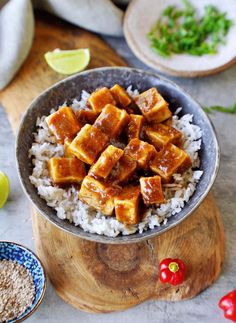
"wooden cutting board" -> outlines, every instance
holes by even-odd
[[[203,203],[189,218],[173,229],[155,238],[139,243],[124,245],[117,245],[101,244],[80,239],[65,232],[50,223],[36,211],[32,211],[33,225],[33,230],[37,252],[44,264],[49,277],[57,292],[65,301],[76,307],[88,312],[107,312],[125,309],[138,304],[148,299],[166,300],[177,301],[195,296],[210,285],[217,279],[222,266],[224,254],[224,234],[222,222],[214,197],[211,192]],[[35,37],[31,53],[15,78],[7,88],[0,93],[0,100],[6,111],[13,129],[15,133],[21,117],[31,100],[43,90],[64,77],[52,71],[46,64],[43,57],[44,52],[58,48],[67,49],[87,47],[91,49],[91,61],[89,68],[104,66],[127,65],[122,59],[98,37],[93,34],[70,25],[50,16],[41,14],[37,16]],[[185,261],[188,267],[186,281],[178,287],[161,284],[158,279],[158,268],[160,260],[167,257],[178,257]]]

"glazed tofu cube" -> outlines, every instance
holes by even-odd
[[[177,145],[180,144],[182,135],[181,132],[174,128],[160,123],[161,124],[156,124],[155,126],[146,128],[145,131],[146,136],[150,142],[150,143],[154,145],[154,147],[158,149],[161,148],[169,142]]]
[[[109,193],[109,187],[90,176],[86,176],[83,181],[79,193],[79,197],[81,201],[85,203],[106,215],[111,215],[114,209],[114,200],[113,196]]]
[[[150,167],[152,171],[161,176],[164,181],[167,182],[169,181],[174,173],[182,173],[191,167],[192,163],[190,158],[186,152],[174,145],[170,143],[166,145],[158,152],[157,152],[155,157],[150,163]]]
[[[54,184],[63,184],[80,183],[86,175],[86,172],[84,163],[76,158],[63,158],[65,157],[58,158],[54,157],[50,159],[48,164],[50,177],[52,178]]]
[[[123,108],[127,107],[131,102],[132,101],[128,94],[125,90],[125,89],[120,86],[121,85],[115,84],[110,90],[118,106],[122,107]]]
[[[183,160],[180,166],[179,165],[177,172],[178,170],[178,173],[182,174],[190,168],[192,167],[192,163],[191,159],[188,154],[184,152],[184,155]]]
[[[164,125],[171,127],[173,123],[172,117],[170,117],[170,118],[164,121],[163,122]]]
[[[98,115],[98,113],[92,110],[86,109],[80,109],[76,111],[75,114],[79,122],[82,126],[86,124],[93,124],[95,121]]]
[[[110,181],[116,183],[121,184],[125,183],[133,177],[137,168],[137,163],[133,158],[126,154],[123,154],[123,155],[116,164],[112,170],[109,179]]]
[[[141,131],[144,121],[144,117],[140,115],[132,114],[130,114],[130,120],[128,126],[128,140],[130,141],[132,139],[137,138],[139,139]]]
[[[62,107],[57,111],[46,118],[46,121],[50,130],[55,136],[58,142],[62,144],[63,144],[66,139],[72,140],[80,130],[81,126],[78,121],[72,109],[68,107],[64,106],[66,107]]]
[[[88,100],[88,101],[92,108],[96,113],[100,113],[104,107],[108,104],[112,104],[115,105],[116,103],[116,102],[111,93],[109,89],[105,87],[104,87],[100,89],[99,89],[92,93]]]
[[[107,135],[111,138],[114,138],[118,136],[129,121],[129,117],[128,113],[124,110],[116,107],[113,105],[109,104],[104,107],[101,113],[96,120],[94,124],[94,126],[98,128]]]
[[[75,155],[70,151],[69,147],[71,143],[71,141],[67,140],[65,140],[64,145],[64,157],[69,158],[75,158]]]
[[[105,134],[99,129],[91,125],[88,124],[82,127],[82,128],[75,138],[71,143],[69,147],[70,152],[72,153],[79,159],[90,165],[96,160],[100,152],[104,149],[107,144],[109,140],[108,136]]]
[[[138,186],[127,186],[122,190],[121,194],[115,197],[114,201],[116,218],[118,221],[128,225],[133,225],[137,224],[140,220],[140,204],[141,198],[140,187]]]
[[[102,153],[99,158],[96,162],[90,169],[88,174],[94,177],[100,177],[104,178],[104,179],[108,177],[111,171],[115,164],[116,164],[123,154],[123,150],[116,147],[112,145],[109,145]]]
[[[135,101],[140,110],[146,119],[149,121],[161,122],[171,117],[173,115],[172,114],[168,107],[168,104],[155,88],[152,88],[148,90],[139,95],[135,98]]]
[[[140,184],[141,192],[144,202],[146,205],[155,204],[160,204],[165,202],[165,200],[162,189],[161,182],[161,177],[157,175],[156,176],[150,177],[141,177],[140,180]]]
[[[132,139],[128,144],[125,149],[125,153],[132,157],[133,159],[137,161],[138,165],[138,167],[144,169],[148,169],[149,167],[149,162],[155,155],[156,151],[153,145],[150,144],[144,141],[142,141],[138,139]]]

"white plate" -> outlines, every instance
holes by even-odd
[[[179,6],[183,5],[181,0],[133,0],[127,9],[124,22],[124,32],[128,44],[136,56],[143,62],[151,67],[171,75],[180,76],[191,77],[208,75],[217,73],[233,65],[236,61],[236,0],[205,0],[191,1],[199,14],[202,15],[204,6],[211,4],[214,5],[222,11],[227,13],[227,17],[235,22],[234,24],[230,29],[227,35],[225,45],[220,45],[218,49],[218,53],[213,55],[194,56],[185,54],[174,54],[169,58],[165,58],[155,53],[150,47],[150,43],[147,38],[147,34],[153,25],[161,15],[162,12],[167,6],[175,4]]]

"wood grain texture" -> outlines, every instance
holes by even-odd
[[[193,297],[206,288],[216,280],[220,272],[224,255],[224,233],[221,218],[213,196],[211,192],[203,203],[189,218],[173,229],[155,238],[135,244],[119,245],[100,244],[80,239],[61,230],[49,222],[34,210],[32,214],[34,235],[37,253],[43,262],[49,277],[57,292],[65,301],[76,307],[88,312],[108,312],[125,309],[138,304],[148,299],[156,299],[176,301]],[[8,114],[12,126],[15,131],[21,116],[30,102],[37,94],[63,77],[49,69],[43,59],[43,53],[54,48],[90,47],[92,52],[92,58],[89,68],[112,65],[125,65],[124,61],[120,58],[100,39],[94,35],[53,18],[38,17],[36,24],[36,32],[33,47],[30,55],[14,80],[0,95],[0,100],[3,104]],[[180,286],[176,287],[161,284],[158,280],[158,268],[160,260],[167,257],[179,257],[185,261],[188,268],[186,281]]]
[[[64,232],[51,224],[35,212],[33,216],[33,225],[36,248],[40,257],[44,264],[51,281],[60,297],[79,309],[90,312],[108,312],[127,309],[149,299],[177,301],[193,297],[213,283],[219,275],[223,263],[224,247],[224,239],[222,221],[211,192],[194,214],[179,225],[158,237],[139,243],[124,245],[114,245],[95,243],[81,239]],[[159,262],[165,257],[178,257],[185,261],[188,269],[185,282],[179,286],[173,286],[162,284],[158,279],[158,270]]]

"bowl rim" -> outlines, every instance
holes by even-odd
[[[112,67],[98,67],[74,74],[52,85],[39,94],[27,107],[22,116],[18,129],[15,144],[16,163],[18,176],[24,192],[35,208],[44,218],[61,230],[78,238],[100,243],[117,244],[123,244],[134,243],[147,240],[164,233],[167,231],[172,229],[188,218],[201,204],[207,196],[214,183],[218,173],[220,164],[220,147],[215,128],[209,117],[203,109],[201,109],[206,121],[211,129],[213,134],[213,140],[216,147],[216,153],[215,166],[213,170],[213,174],[209,182],[205,191],[201,195],[198,200],[189,212],[183,217],[174,222],[169,226],[165,227],[160,231],[155,231],[153,228],[143,232],[145,234],[138,237],[136,236],[137,232],[127,235],[113,237],[87,232],[83,230],[83,234],[78,233],[71,231],[49,218],[40,208],[28,192],[24,184],[21,174],[21,168],[18,161],[19,143],[19,137],[21,130],[24,126],[24,122],[29,110],[35,105],[40,98],[50,92],[54,88],[81,75],[86,75],[98,71],[120,70],[139,73],[148,75],[151,77],[157,78],[164,82],[168,83],[174,87],[188,98],[197,103],[198,107],[202,107],[200,103],[187,92],[187,91],[171,80],[155,72],[150,71],[146,71],[142,69],[130,67],[110,66]]]
[[[2,243],[6,243],[11,245],[15,245],[18,247],[27,251],[35,257],[38,261],[42,269],[44,278],[44,282],[43,287],[40,298],[39,299],[35,305],[27,314],[22,313],[21,315],[24,315],[22,318],[16,318],[6,322],[6,323],[10,322],[17,323],[23,322],[25,320],[35,312],[38,308],[42,302],[45,295],[46,290],[47,286],[47,277],[46,272],[44,266],[42,262],[36,254],[36,253],[27,247],[19,243],[18,243],[11,241],[4,240],[0,240],[0,244]]]

